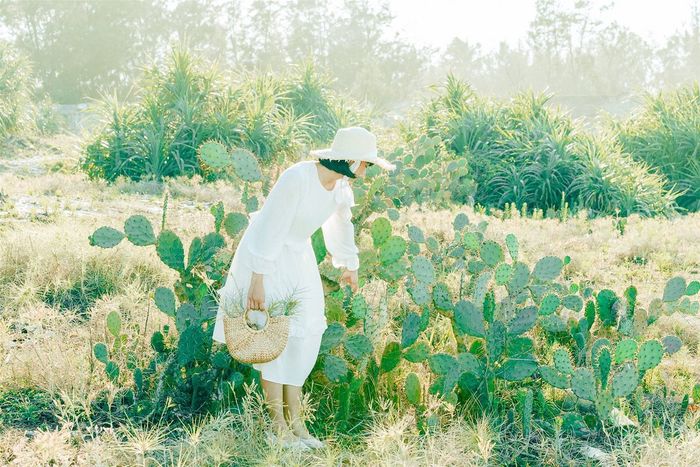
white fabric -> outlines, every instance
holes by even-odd
[[[243,235],[234,255],[224,286],[219,291],[219,307],[213,333],[213,340],[224,343],[223,320],[224,309],[234,303],[243,306],[247,301],[247,294],[252,272],[263,274],[266,308],[272,303],[292,296],[299,300],[299,306],[290,320],[290,337],[301,339],[299,345],[306,348],[318,339],[327,327],[323,288],[310,237],[320,226],[334,266],[355,270],[359,268],[358,249],[354,241],[354,229],[350,207],[355,204],[352,190],[346,178],[338,180],[333,190],[327,190],[320,182],[315,161],[301,161],[282,172],[260,210],[251,214],[250,223]],[[252,365],[263,372],[263,378],[270,380],[299,382],[299,375],[312,368],[318,353],[317,348],[315,352],[284,352],[272,362]]]

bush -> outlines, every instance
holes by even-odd
[[[33,89],[31,78],[31,66],[28,59],[5,42],[1,42],[0,47],[0,139],[19,132],[31,125],[28,109],[31,104]]]
[[[623,123],[611,122],[610,126],[618,132],[618,139],[624,151],[629,153],[636,160],[645,162],[657,172],[664,175],[667,180],[665,184],[667,188],[685,192],[678,197],[677,202],[682,208],[692,211],[700,211],[700,85],[696,82],[693,86],[678,89],[667,94],[646,95],[646,105],[636,116]]]

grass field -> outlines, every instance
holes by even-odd
[[[109,428],[77,420],[101,390],[115,390],[92,356],[92,343],[105,339],[104,319],[110,310],[119,310],[127,328],[144,353],[152,352],[146,338],[167,320],[153,308],[151,295],[155,286],[172,283],[177,277],[151,250],[137,249],[125,242],[107,251],[88,245],[88,237],[99,225],[119,225],[132,214],[142,214],[151,219],[159,219],[164,188],[158,183],[120,181],[112,185],[89,180],[76,169],[81,139],[67,134],[24,144],[7,144],[0,156],[0,411],[0,463],[15,465],[371,465],[497,465],[511,463],[527,443],[542,464],[647,465],[698,465],[700,412],[691,412],[670,431],[658,432],[645,426],[610,435],[609,442],[597,440],[596,451],[587,450],[588,442],[567,437],[534,437],[535,441],[515,437],[493,420],[466,421],[456,413],[434,435],[419,437],[411,409],[389,405],[374,414],[367,431],[360,436],[330,438],[328,448],[307,455],[272,449],[265,444],[260,419],[265,414],[254,392],[241,402],[244,414],[225,413],[172,426],[137,427],[128,424]],[[609,218],[587,219],[577,216],[563,223],[555,219],[500,219],[481,215],[467,208],[462,210],[474,221],[489,220],[489,235],[500,239],[508,233],[516,233],[526,262],[547,255],[570,255],[569,279],[620,292],[633,283],[639,290],[638,302],[644,307],[663,292],[665,281],[676,275],[700,278],[700,212],[671,220],[630,217],[622,236]],[[234,208],[240,197],[236,189],[221,182],[201,184],[198,178],[169,180],[170,199],[168,223],[188,244],[191,237],[210,231],[210,205],[222,199],[227,210]],[[686,345],[651,372],[650,380],[680,395],[689,393],[700,378],[700,316],[676,315],[663,317],[647,330],[650,338],[676,333]],[[397,225],[413,224],[436,236],[449,234],[456,211],[432,211],[421,207],[402,211]],[[307,406],[310,418],[318,401],[309,398]]]

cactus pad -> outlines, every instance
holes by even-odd
[[[414,373],[410,373],[406,378],[404,387],[405,393],[407,399],[412,405],[417,406],[420,404],[421,396],[421,389],[420,382],[418,376]]]
[[[539,310],[539,314],[544,316],[549,315],[555,312],[559,308],[560,302],[559,296],[555,294],[547,294],[542,300],[540,304]]]
[[[537,318],[537,308],[534,306],[529,306],[519,310],[516,315],[508,324],[508,333],[511,335],[516,336],[528,331],[534,326]]]
[[[519,262],[515,262],[513,265],[513,271],[510,280],[508,284],[509,293],[514,294],[519,291],[523,289],[528,283],[530,279],[530,272],[527,264]]]
[[[240,148],[235,150],[231,154],[231,162],[236,175],[246,182],[255,182],[260,180],[262,176],[258,162],[253,153],[245,149]]]
[[[124,222],[124,231],[129,241],[138,246],[145,246],[154,244],[156,240],[151,223],[144,215],[132,215]]]
[[[469,250],[474,252],[479,250],[481,244],[481,240],[476,232],[465,232],[463,239],[463,244],[465,248]]]
[[[573,367],[571,361],[571,357],[568,351],[562,348],[558,348],[553,355],[553,360],[555,368],[562,373],[571,375],[573,372]]]
[[[540,259],[536,264],[533,271],[533,275],[538,279],[542,281],[551,281],[557,278],[559,275],[563,266],[563,262],[560,258],[553,256],[547,256]]]
[[[482,259],[488,266],[492,268],[502,262],[504,258],[503,252],[501,246],[496,241],[486,240],[481,246],[480,251],[480,255]]]
[[[502,263],[498,265],[495,271],[495,278],[496,284],[501,285],[505,285],[510,281],[512,274],[513,270],[511,265],[507,263]]]
[[[617,344],[615,350],[615,363],[620,364],[624,362],[629,361],[634,359],[636,355],[638,346],[637,347],[637,342],[633,339],[624,339]]]
[[[675,301],[679,299],[685,294],[686,288],[686,283],[684,278],[680,276],[676,276],[671,279],[666,283],[664,291],[662,300],[665,302],[671,302]]]
[[[581,310],[583,306],[583,301],[580,296],[573,294],[564,296],[562,300],[562,305],[566,308],[571,310],[577,312]]]
[[[395,262],[405,254],[406,250],[406,242],[402,237],[396,236],[392,236],[381,245],[379,257],[382,264],[389,264]]]
[[[621,397],[625,397],[631,394],[636,388],[639,382],[639,375],[633,363],[626,363],[625,365],[619,368],[613,376],[612,385],[613,396],[616,398]]]
[[[480,273],[476,279],[474,293],[473,298],[476,303],[482,304],[488,290],[489,285],[492,275],[492,271],[486,270]]]
[[[548,315],[540,319],[540,326],[546,331],[553,334],[557,334],[565,332],[567,329],[566,325],[560,317],[556,315]]]
[[[430,354],[430,346],[425,342],[417,342],[409,348],[405,350],[403,354],[403,358],[410,362],[414,363],[418,363],[425,360]]]
[[[595,400],[596,390],[596,385],[594,376],[592,370],[588,368],[577,368],[571,376],[571,388],[576,396],[582,399],[593,401]]]
[[[347,375],[348,369],[346,362],[341,358],[331,354],[324,355],[323,368],[323,372],[330,382],[339,382],[345,379]]]
[[[638,369],[642,372],[656,367],[661,361],[663,355],[664,349],[661,343],[657,340],[652,339],[643,343],[639,349],[638,356]]]
[[[597,361],[597,372],[602,388],[606,388],[610,371],[612,359],[609,348],[605,347],[600,350]]]
[[[455,217],[453,221],[453,227],[455,231],[460,231],[464,229],[469,223],[469,219],[465,213],[458,213]]]
[[[700,290],[700,281],[694,280],[689,283],[688,284],[685,291],[685,295],[690,296],[697,294]]]
[[[400,363],[401,355],[401,350],[399,344],[396,342],[389,342],[384,348],[380,364],[380,368],[382,372],[388,372],[392,370]]]
[[[175,317],[176,307],[175,296],[172,290],[168,288],[162,287],[158,287],[155,291],[154,296],[154,300],[157,307],[163,312],[172,317]]]
[[[425,239],[423,232],[419,227],[412,225],[408,227],[408,236],[411,241],[418,243],[422,243],[426,240]]]
[[[97,246],[103,248],[111,248],[120,243],[125,236],[122,232],[113,228],[105,226],[102,226],[95,230],[88,238],[90,246]]]
[[[508,381],[520,381],[532,375],[538,368],[537,362],[531,359],[516,359],[512,358],[506,360],[500,368],[496,372],[496,376]]]
[[[408,290],[411,296],[415,303],[420,306],[426,305],[430,303],[431,297],[428,287],[425,283],[421,282],[417,282]]]
[[[199,156],[202,161],[211,168],[218,169],[224,168],[231,165],[232,161],[224,145],[215,141],[208,141],[199,146]]]
[[[518,242],[517,238],[514,234],[510,233],[506,235],[505,240],[506,246],[511,257],[514,262],[518,260]]]
[[[346,353],[355,360],[358,360],[367,355],[371,354],[373,351],[373,347],[369,338],[362,334],[352,334],[345,339],[344,346]]]
[[[670,355],[675,353],[681,348],[682,344],[681,339],[674,335],[669,335],[662,338],[662,342],[665,352]]]
[[[325,353],[329,351],[339,345],[342,341],[345,335],[346,329],[341,323],[333,322],[328,325],[323,334],[320,345],[320,352]]]
[[[506,334],[506,326],[500,321],[496,320],[490,326],[486,334],[486,346],[490,361],[496,361],[503,352],[505,346]]]
[[[485,331],[483,316],[481,312],[476,308],[474,304],[468,301],[462,300],[455,304],[454,311],[454,319],[457,330],[463,334],[475,337],[484,337]]]
[[[168,230],[163,230],[158,236],[156,246],[156,251],[161,261],[171,268],[181,272],[184,270],[184,249],[181,241],[177,235],[173,232]]]
[[[248,223],[248,219],[246,215],[242,213],[236,212],[231,212],[226,215],[224,219],[223,224],[225,230],[228,235],[233,238],[247,227]]]
[[[443,310],[452,310],[453,307],[451,294],[449,289],[447,285],[439,281],[433,288],[432,294],[434,303],[437,308]]]
[[[609,417],[613,407],[614,400],[613,396],[610,391],[599,391],[596,396],[595,402],[596,410],[600,418],[606,421]]]
[[[416,279],[421,282],[425,284],[430,285],[435,282],[435,270],[433,264],[430,260],[423,256],[417,256],[413,259],[412,266],[412,270]]]
[[[566,389],[570,387],[569,380],[569,376],[559,371],[555,368],[551,366],[539,366],[538,368],[540,375],[544,381],[554,387],[562,389]]]
[[[401,347],[404,348],[411,346],[417,339],[420,333],[420,316],[414,312],[408,312],[403,322],[402,329],[401,343]]]
[[[372,222],[370,229],[370,231],[375,248],[379,247],[387,240],[391,237],[392,231],[392,227],[390,222],[387,218],[383,217],[379,217]]]

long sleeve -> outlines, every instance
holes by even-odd
[[[352,190],[349,193],[349,202],[341,204],[322,225],[322,229],[326,246],[331,255],[332,263],[335,268],[345,267],[349,270],[355,270],[359,269],[359,259],[358,255],[359,251],[355,243],[354,236],[354,226],[351,220],[352,216],[350,206],[355,204],[352,195]],[[346,189],[351,190],[348,186]]]
[[[288,169],[282,173],[270,191],[260,210],[252,218],[250,227],[249,238],[247,242],[250,259],[249,265],[253,272],[261,274],[269,274],[275,270],[274,262],[281,251],[296,214],[304,181],[302,173]]]

